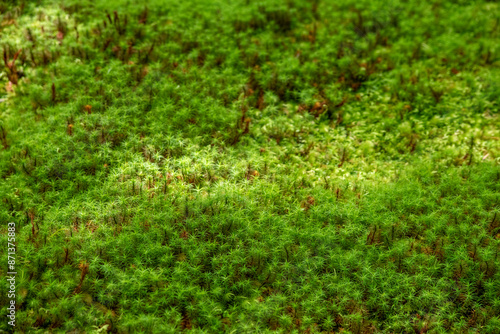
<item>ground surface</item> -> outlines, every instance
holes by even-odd
[[[500,326],[500,80],[500,7],[496,1],[239,1],[151,1],[62,1],[1,2],[0,43],[3,58],[0,79],[0,254],[2,278],[7,273],[7,222],[16,222],[16,327],[17,332],[128,333],[227,332],[344,333],[497,333]],[[6,316],[8,284],[0,284],[1,330],[10,331]]]

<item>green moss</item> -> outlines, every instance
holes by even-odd
[[[3,61],[0,77],[0,212],[2,244],[7,245],[7,221],[17,223],[17,331],[22,332],[68,331],[129,333],[208,332],[356,333],[387,332],[495,332],[499,321],[500,156],[499,91],[499,5],[489,1],[393,2],[373,1],[235,1],[151,1],[147,4],[124,1],[82,1],[65,0],[1,4],[0,30]],[[1,305],[7,305],[7,284],[0,285]],[[1,262],[7,264],[7,253],[1,252]],[[5,320],[0,329],[10,330]]]

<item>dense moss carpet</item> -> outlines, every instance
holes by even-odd
[[[498,1],[417,0],[209,1],[42,0],[0,2],[0,47],[2,54],[0,78],[0,304],[0,329],[5,332],[30,333],[339,333],[499,333],[500,329],[500,68],[500,10]],[[16,279],[15,328],[8,323],[9,285],[6,278],[14,248]],[[16,247],[7,246],[14,234]],[[6,223],[15,223],[15,233]]]

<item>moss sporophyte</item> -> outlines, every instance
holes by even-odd
[[[0,213],[2,246],[8,248],[8,221],[16,225],[15,328],[7,321],[10,284],[0,284],[3,319],[0,330],[21,333],[55,332],[172,333],[185,332],[376,333],[497,333],[500,326],[499,264],[500,238],[500,190],[499,55],[500,4],[489,1],[300,1],[147,1],[36,0],[0,2]],[[8,252],[0,252],[2,264],[10,262]]]

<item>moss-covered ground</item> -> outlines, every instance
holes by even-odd
[[[0,2],[0,277],[0,331],[24,333],[340,333],[500,333],[500,4],[496,1],[430,0],[349,0],[187,1],[63,0],[15,1]],[[16,327],[8,325],[8,222],[16,223]]]

